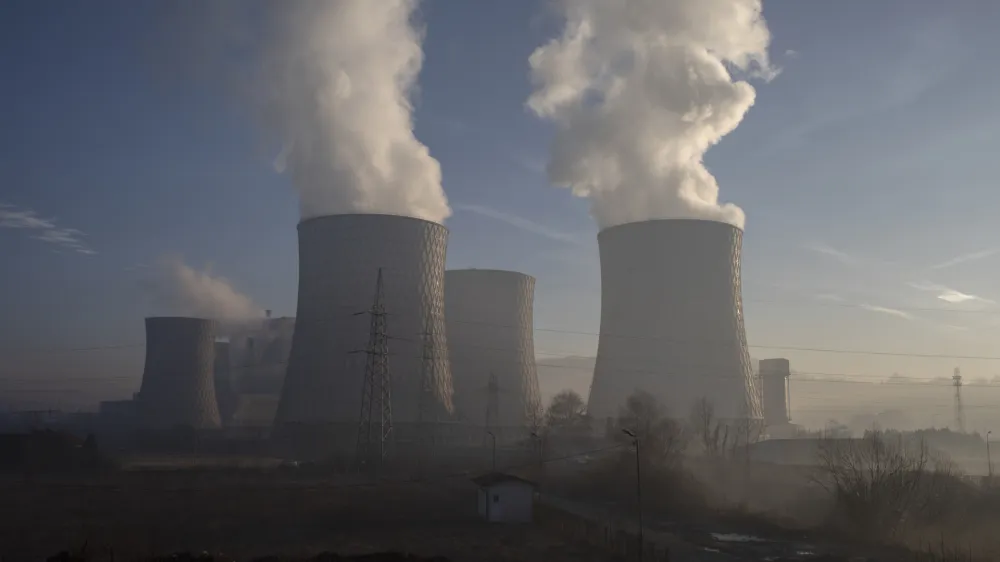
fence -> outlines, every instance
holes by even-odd
[[[640,547],[638,534],[627,527],[625,523],[608,518],[603,521],[571,512],[546,502],[536,500],[535,509],[535,521],[544,528],[553,532],[567,540],[591,545],[602,549],[624,560],[640,560]],[[670,562],[670,549],[647,539],[642,544],[643,551],[641,558],[644,562]]]

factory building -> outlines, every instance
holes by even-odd
[[[145,319],[146,335],[146,350],[144,370],[137,405],[138,421],[144,428],[157,430],[184,427],[199,429],[219,428],[220,418],[213,377],[215,322],[206,319],[179,317],[151,317]]]
[[[742,311],[740,266],[742,230],[729,224],[707,220],[672,219],[639,222],[614,226],[601,231],[598,236],[601,265],[602,297],[600,335],[588,411],[595,419],[614,417],[632,392],[644,389],[658,399],[673,417],[687,417],[698,398],[708,398],[720,419],[759,419],[763,414],[747,348]]]
[[[533,303],[535,278],[514,271],[467,269],[447,271],[445,277],[445,308],[456,411],[461,420],[479,426],[507,429],[513,435],[540,422],[541,409],[533,343]]]

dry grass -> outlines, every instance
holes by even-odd
[[[6,562],[37,559],[87,542],[95,560],[110,560],[109,547],[113,547],[116,561],[176,551],[210,551],[241,559],[267,555],[304,556],[323,551],[350,553],[395,550],[427,556],[440,555],[457,560],[605,560],[592,548],[570,544],[531,525],[511,526],[488,525],[477,520],[474,486],[461,480],[423,484],[386,484],[375,487],[357,486],[336,478],[304,480],[263,472],[249,474],[245,471],[123,473],[97,482],[25,482],[22,478],[0,481],[0,556]]]

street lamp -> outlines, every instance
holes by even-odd
[[[536,443],[538,454],[538,459],[539,467],[542,467],[544,465],[543,458],[543,444],[541,435],[536,431],[532,431],[530,434],[532,438],[536,441]]]
[[[644,548],[643,525],[643,512],[642,508],[640,460],[639,441],[637,434],[631,430],[622,428],[622,432],[631,438],[632,442],[635,447],[636,481],[637,505],[639,530],[638,534],[639,544],[639,561],[642,562]]]
[[[986,435],[986,446],[988,469],[988,485],[991,486],[992,484],[992,466],[990,450],[990,436],[993,431],[989,430]]]
[[[492,469],[495,473],[496,469],[496,438],[495,434],[491,431],[486,432],[492,439]]]

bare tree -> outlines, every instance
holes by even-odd
[[[692,409],[689,420],[692,436],[697,439],[705,456],[716,457],[723,451],[724,441],[728,439],[728,427],[723,424],[716,418],[714,404],[704,397],[696,401]]]
[[[820,474],[816,481],[827,489],[833,496],[841,515],[849,522],[856,532],[872,539],[890,538],[896,533],[900,524],[918,504],[918,493],[925,482],[929,454],[925,443],[909,444],[900,439],[887,439],[883,431],[873,430],[860,439],[823,438],[819,444],[818,455]]]
[[[630,439],[621,432],[623,428],[635,433],[642,446],[640,450],[641,460],[652,465],[675,468],[681,464],[683,452],[689,441],[683,424],[669,417],[660,403],[649,392],[637,391],[628,397],[624,406],[620,409],[614,433],[617,439]]]
[[[553,397],[545,414],[545,423],[550,428],[578,428],[589,424],[586,414],[586,405],[578,393],[567,389],[560,392]]]

